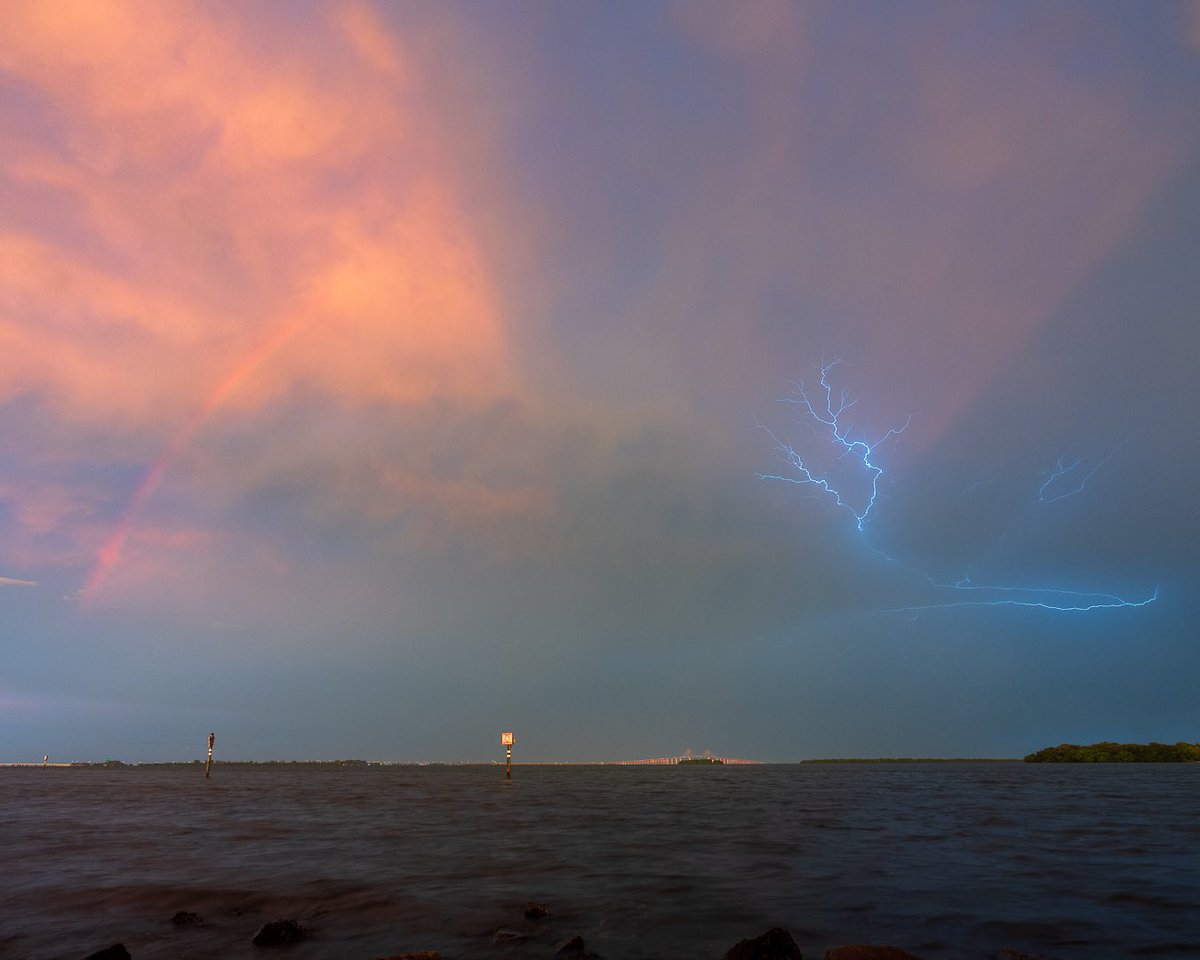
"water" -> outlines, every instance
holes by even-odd
[[[319,931],[316,938],[285,951],[294,960],[373,958],[430,948],[457,960],[550,958],[559,942],[577,934],[604,960],[721,958],[732,944],[777,925],[788,928],[809,960],[838,943],[890,943],[926,959],[995,957],[1004,947],[1053,959],[1200,958],[1200,764],[1127,765],[921,764],[724,767],[516,767],[510,784],[497,767],[253,768],[216,765],[211,782],[191,768],[0,769],[0,957],[75,960],[119,940],[137,960],[263,957],[250,939],[263,922],[290,916]],[[552,916],[534,923],[522,915],[527,901],[545,902]],[[492,936],[501,927],[531,935],[526,941],[496,945]],[[201,915],[201,926],[175,926],[170,918],[183,909]]]

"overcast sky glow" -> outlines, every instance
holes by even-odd
[[[516,759],[622,759],[698,750],[774,761],[824,756],[1015,756],[1057,741],[1200,739],[1197,476],[1200,472],[1200,7],[1193,3],[295,3],[87,3],[0,3],[0,760],[200,758],[212,728],[220,758],[499,759],[499,731],[517,731]]]

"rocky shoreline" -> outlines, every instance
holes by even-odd
[[[788,930],[776,926],[758,936],[740,941],[726,951],[723,960],[804,960],[803,954]],[[319,932],[292,918],[283,918],[262,924],[250,939],[253,945],[269,952],[319,938]],[[847,944],[829,948],[824,955],[824,960],[923,960],[917,955],[897,946],[877,944]],[[504,927],[496,929],[490,938],[496,946],[514,946],[535,938],[531,926],[552,915],[543,903],[526,903],[523,913],[527,923],[521,929]],[[582,936],[575,935],[557,942],[552,953],[542,954],[552,960],[606,960],[603,956],[589,951]],[[396,953],[363,960],[453,960],[452,956],[435,950]],[[85,960],[136,960],[123,943],[116,943],[85,956]],[[169,921],[176,926],[203,926],[204,919],[192,911],[179,911]],[[1041,957],[1005,948],[993,956],[993,960],[1047,960]]]

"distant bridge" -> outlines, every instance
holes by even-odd
[[[762,761],[713,756],[707,753],[701,756],[697,756],[690,753],[681,756],[675,756],[613,762],[618,765],[677,765],[682,761],[707,761],[727,765],[751,765],[763,763]]]

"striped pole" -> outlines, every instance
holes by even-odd
[[[516,741],[512,732],[503,732],[501,735],[501,741],[506,750],[506,780],[511,780],[511,767],[512,745]]]

